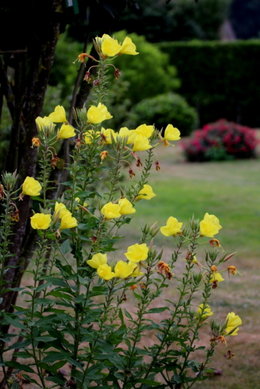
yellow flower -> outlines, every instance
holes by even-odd
[[[24,195],[35,196],[39,196],[42,188],[41,184],[35,179],[32,177],[27,176],[24,181],[22,185],[22,192]]]
[[[172,217],[169,217],[166,223],[166,225],[161,227],[160,230],[163,235],[168,237],[169,236],[173,236],[179,234],[181,231],[183,223],[178,221],[177,219],[171,216]]]
[[[139,262],[147,259],[148,255],[149,247],[144,243],[141,244],[136,244],[129,246],[126,253],[124,253],[124,254],[128,260],[134,263],[138,263]]]
[[[152,135],[154,131],[154,127],[155,126],[151,125],[141,124],[143,125],[139,125],[135,130],[136,133],[143,136],[147,138],[150,138]]]
[[[105,280],[109,280],[115,277],[115,273],[113,272],[112,271],[111,266],[110,266],[106,264],[101,264],[97,269],[97,273],[99,277]]]
[[[219,220],[215,215],[211,215],[207,213],[206,212],[202,221],[200,221],[200,233],[202,236],[211,237],[212,237],[217,234],[222,227],[219,222]]]
[[[34,229],[44,230],[48,229],[51,223],[51,216],[50,214],[36,213],[30,218],[31,223],[31,227]]]
[[[107,219],[111,219],[121,217],[120,209],[120,205],[109,202],[102,207],[101,212],[103,216]]]
[[[97,106],[91,105],[87,112],[87,118],[88,122],[93,123],[91,124],[96,124],[100,123],[105,120],[111,119],[113,117],[109,112],[104,104],[100,103]]]
[[[220,282],[224,281],[224,279],[220,273],[218,272],[216,272],[214,271],[211,276],[210,281],[211,282],[213,283]]]
[[[76,227],[78,224],[76,218],[72,216],[71,212],[67,210],[65,211],[63,211],[63,213],[61,217],[61,223],[59,228],[62,229],[68,229]]]
[[[55,202],[54,214],[54,218],[58,218],[61,219],[63,215],[67,213],[65,212],[69,212],[66,207],[65,204],[57,202]]]
[[[108,57],[112,57],[118,54],[122,48],[118,41],[107,34],[103,34],[103,35],[101,38],[101,44],[100,48],[103,55]]]
[[[137,266],[133,263],[129,262],[127,263],[121,260],[117,262],[114,269],[115,275],[115,277],[122,278],[126,278],[130,276],[133,272]]]
[[[126,215],[135,213],[136,211],[132,204],[128,199],[124,198],[123,198],[119,200],[118,203],[120,207],[120,209],[119,211],[121,215]]]
[[[175,126],[174,128],[172,124],[168,124],[165,130],[164,135],[164,139],[168,141],[176,141],[180,139],[180,132]]]
[[[53,112],[49,114],[48,118],[53,122],[58,123],[63,123],[67,122],[65,110],[63,106],[57,105],[59,106],[56,106]]]
[[[35,120],[38,131],[39,132],[41,132],[45,130],[46,128],[49,132],[53,132],[55,125],[50,119],[50,118],[45,116],[43,117],[38,116]]]
[[[75,136],[76,134],[74,127],[69,124],[63,124],[59,130],[58,129],[57,135],[57,139],[67,139]]]
[[[139,192],[136,198],[137,200],[142,199],[149,200],[156,196],[156,195],[153,191],[152,187],[150,185],[146,184],[145,184],[141,190]]]
[[[205,304],[200,304],[197,310],[198,317],[199,315],[202,320],[207,319],[205,318],[209,317],[213,315],[213,313],[210,306],[208,304],[204,305]],[[203,315],[202,313],[203,311]]]
[[[131,130],[130,130],[126,127],[121,127],[118,133],[118,137],[123,138],[128,138],[130,136],[131,132]]]
[[[107,256],[106,254],[98,253],[96,254],[94,254],[90,260],[87,260],[87,264],[93,268],[98,269],[98,267],[102,265],[107,264]]]
[[[149,139],[143,135],[137,134],[133,139],[133,149],[131,149],[135,152],[136,151],[145,151],[151,148],[152,147],[149,142]]]
[[[120,48],[119,54],[135,55],[139,54],[136,50],[136,46],[133,42],[130,37],[126,37],[123,42],[122,45],[121,50]]]
[[[102,127],[101,130],[101,136],[107,145],[108,144],[112,144],[112,140],[114,139],[115,141],[117,137],[117,135],[113,129],[106,129]]]
[[[242,321],[240,317],[233,312],[229,312],[226,319],[226,325],[224,335],[228,335],[235,336],[238,334],[239,326],[242,325]]]

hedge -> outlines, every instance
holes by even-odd
[[[187,100],[191,105],[197,108],[199,115],[201,125],[223,118],[253,127],[260,127],[260,121],[260,40],[250,40],[246,41],[224,42],[217,42],[213,41],[209,42],[201,41],[179,42],[164,42],[159,44],[159,47],[170,55],[171,63],[177,67],[178,73],[182,83],[179,91]]]

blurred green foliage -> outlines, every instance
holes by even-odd
[[[159,47],[170,55],[172,64],[176,66],[182,82],[180,92],[192,106],[196,107],[199,113],[201,125],[207,123],[223,118],[253,127],[260,127],[259,107],[260,95],[260,86],[257,82],[257,77],[260,67],[260,40],[249,40],[247,41],[238,41],[225,43],[221,42],[204,42],[200,41],[182,42],[167,42],[159,44]]]
[[[129,34],[125,31],[120,31],[115,34],[115,37],[120,41],[122,41],[126,35],[130,37],[136,45],[137,49],[140,54],[135,56],[120,56],[115,59],[115,64],[121,72],[123,78],[129,82],[127,96],[134,103],[138,102],[143,99],[149,97],[159,94],[175,90],[180,87],[180,82],[177,76],[176,68],[172,65],[170,65],[168,54],[163,52],[155,45],[147,41],[144,36],[139,36],[136,34]]]
[[[191,107],[183,97],[174,93],[166,93],[144,99],[133,107],[129,115],[129,119],[126,124],[130,127],[136,127],[139,123],[155,124],[156,128],[159,130],[166,127],[170,123],[179,128],[182,136],[188,135],[193,129],[195,129],[198,122],[198,117],[195,109]]]

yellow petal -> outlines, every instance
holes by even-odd
[[[65,110],[63,106],[57,105],[59,106],[56,106],[53,112],[48,115],[50,116],[48,116],[51,121],[57,123],[65,123],[67,121],[66,116]]]
[[[119,52],[120,54],[135,55],[139,54],[136,50],[136,45],[135,45],[130,37],[126,37],[123,42],[122,45],[122,46]]]

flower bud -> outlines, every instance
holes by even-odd
[[[100,155],[101,161],[102,161],[107,158],[108,154],[108,151],[105,150],[101,152]]]
[[[114,76],[116,80],[117,79],[120,77],[121,73],[119,69],[117,67],[114,72]]]
[[[99,86],[100,84],[100,80],[99,79],[95,79],[94,81],[93,79],[93,84],[94,88],[95,86]]]
[[[34,147],[38,148],[41,144],[41,142],[39,138],[37,137],[33,137],[32,140],[32,147]]]
[[[85,81],[90,82],[91,80],[91,74],[88,70],[85,74],[84,79]]]
[[[12,190],[15,186],[17,180],[17,176],[16,172],[12,173],[5,172],[2,176],[2,181],[5,189],[6,188],[8,190]]]
[[[159,161],[156,161],[155,163],[155,167],[156,171],[159,171],[160,170],[160,166]]]

